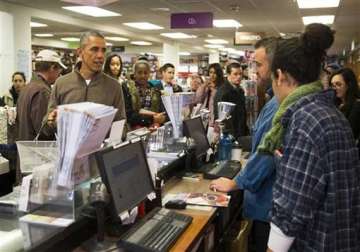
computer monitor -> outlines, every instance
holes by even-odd
[[[185,136],[193,138],[196,144],[196,157],[198,158],[206,154],[207,151],[210,147],[205,129],[200,116],[191,119],[185,120],[184,119],[183,128],[184,134]]]
[[[106,186],[112,198],[114,206],[118,214],[122,213],[126,210],[130,209],[136,206],[147,197],[150,193],[154,191],[154,187],[147,161],[145,152],[141,141],[122,145],[118,148],[108,147],[98,151],[95,155],[100,173],[104,183]]]

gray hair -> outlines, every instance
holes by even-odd
[[[80,39],[80,48],[82,48],[86,45],[87,41],[89,38],[90,37],[96,37],[100,38],[105,39],[104,35],[101,33],[97,31],[93,30],[89,31],[87,31],[81,34]]]
[[[135,75],[136,70],[139,66],[139,65],[143,64],[150,70],[151,68],[149,62],[145,60],[137,60],[133,66],[133,72]]]
[[[272,37],[266,37],[256,42],[254,46],[256,48],[254,49],[264,48],[270,65],[272,64],[272,62],[276,48],[277,44],[277,42],[279,39],[280,38]]]

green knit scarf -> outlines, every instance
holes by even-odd
[[[321,91],[323,87],[320,81],[316,81],[308,84],[302,85],[297,88],[283,100],[278,109],[272,121],[272,127],[268,133],[264,136],[261,143],[257,149],[259,153],[268,154],[272,155],[276,149],[280,149],[285,131],[281,122],[283,115],[291,105],[297,102],[301,98],[307,95]]]

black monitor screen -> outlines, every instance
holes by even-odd
[[[205,155],[207,151],[210,147],[207,137],[205,129],[203,125],[201,117],[199,116],[200,117],[191,118],[193,119],[184,120],[184,134],[185,136],[193,138],[196,144],[196,156],[198,157],[202,155]]]
[[[108,189],[111,194],[117,213],[119,214],[126,210],[134,207],[146,198],[148,194],[154,191],[154,188],[142,143],[139,141],[134,143],[128,144],[115,149],[111,147],[98,151],[96,157],[102,178]]]

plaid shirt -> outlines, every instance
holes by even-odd
[[[358,153],[352,133],[348,123],[344,116],[333,106],[334,93],[331,89],[312,95],[306,96],[290,107],[285,113],[282,119],[282,123],[286,130],[282,148],[283,156],[278,160],[276,181],[273,190],[272,222],[280,228],[285,235],[296,237],[290,251],[312,251],[316,252],[345,251],[360,252],[360,169]]]

